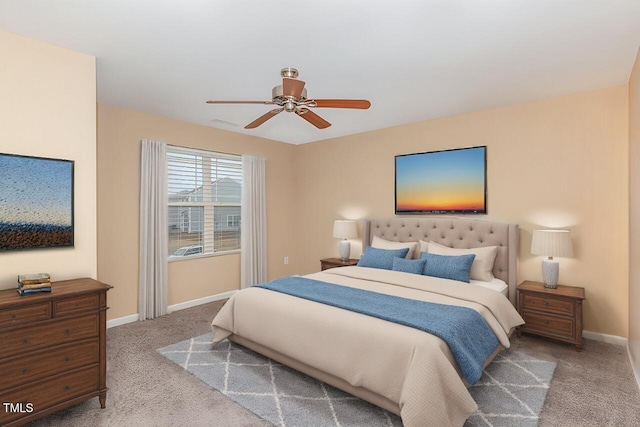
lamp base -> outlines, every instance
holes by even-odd
[[[339,249],[340,259],[345,262],[349,260],[350,256],[350,242],[347,240],[341,240],[340,242]]]
[[[559,262],[555,260],[551,259],[546,259],[542,261],[542,272],[544,285],[546,288],[550,288],[554,289],[557,288],[559,273]]]

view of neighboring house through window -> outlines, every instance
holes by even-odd
[[[228,215],[227,218],[227,226],[230,227],[235,227],[240,225],[240,215],[235,214],[233,215]]]
[[[242,156],[171,146],[167,147],[168,181],[168,195],[169,253],[170,259],[178,259],[188,256],[236,252],[240,249],[241,217]]]

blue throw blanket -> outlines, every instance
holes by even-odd
[[[498,339],[479,313],[470,308],[446,305],[415,300],[323,282],[302,277],[294,276],[279,279],[255,286],[356,312],[422,330],[439,337],[447,343],[467,382],[474,384],[481,378],[483,363],[499,345]]]

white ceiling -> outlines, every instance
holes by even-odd
[[[424,120],[548,97],[627,83],[640,43],[640,0],[350,0],[295,1],[261,0],[0,0],[0,29],[96,56],[98,102],[294,144],[299,144]],[[281,83],[280,68],[297,67],[311,98],[363,98],[372,101],[370,110],[320,109],[314,110],[333,125],[320,131],[294,114],[282,113],[256,129],[246,130],[242,127],[273,107],[266,105],[206,105],[205,100],[270,100],[272,87]]]

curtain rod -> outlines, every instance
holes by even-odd
[[[193,150],[210,151],[221,154],[229,155],[234,156],[241,156],[242,154],[235,153],[231,153],[220,151],[216,151],[199,148],[190,147],[173,144],[166,144],[169,146],[180,148]]]

